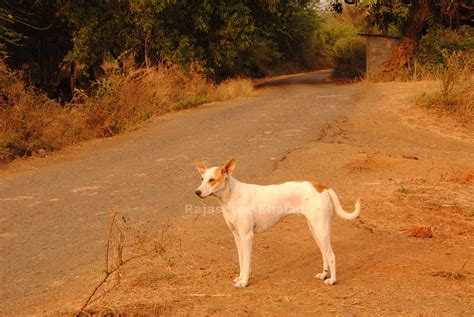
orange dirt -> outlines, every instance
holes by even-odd
[[[353,222],[345,221],[334,216],[332,241],[337,261],[338,282],[335,286],[327,286],[313,276],[322,270],[321,256],[303,218],[290,216],[254,239],[253,270],[249,286],[244,289],[234,289],[232,280],[238,273],[237,254],[232,236],[220,213],[198,213],[182,215],[172,219],[172,230],[166,242],[164,255],[137,260],[124,268],[121,285],[89,308],[92,313],[104,312],[136,314],[251,316],[256,315],[306,315],[325,314],[348,315],[474,315],[474,183],[458,180],[459,175],[474,172],[474,134],[471,126],[462,127],[425,113],[414,105],[413,98],[424,88],[423,83],[387,83],[367,85],[365,92],[352,101],[352,115],[327,123],[319,138],[275,161],[272,172],[257,180],[261,185],[296,179],[308,179],[326,184],[337,192],[345,210],[352,210],[356,197],[361,197],[362,210],[360,218]],[[80,306],[101,276],[97,272],[73,298],[59,295],[49,302],[45,301],[35,313],[68,313]],[[433,235],[429,240],[410,237],[411,227],[428,227]],[[203,201],[196,198],[194,205],[218,204],[211,199]],[[239,176],[239,160],[234,177],[246,182]],[[197,172],[195,185],[201,180]]]
[[[362,215],[356,222],[342,221],[335,216],[333,242],[337,260],[338,282],[334,287],[327,286],[312,276],[321,271],[321,257],[304,220],[295,216],[288,217],[267,232],[255,238],[252,278],[247,289],[233,289],[232,279],[238,274],[238,263],[233,239],[220,214],[195,214],[182,217],[174,224],[174,244],[170,245],[164,257],[146,260],[131,267],[121,288],[106,296],[95,311],[108,311],[110,306],[117,312],[207,315],[303,315],[326,314],[350,315],[354,314],[385,315],[452,314],[469,315],[474,313],[474,188],[472,183],[453,181],[453,177],[474,169],[474,164],[466,156],[473,153],[473,132],[471,128],[459,129],[453,137],[449,133],[451,126],[438,118],[426,115],[405,95],[417,93],[417,86],[404,84],[379,84],[359,101],[353,117],[330,123],[321,139],[289,154],[285,160],[278,163],[271,175],[262,179],[259,183],[276,183],[309,175],[337,190],[347,210],[351,210],[357,195],[362,198]],[[428,227],[432,239],[416,239],[410,230],[414,226]],[[465,152],[456,160],[458,148],[464,148]]]

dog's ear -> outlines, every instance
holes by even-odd
[[[223,173],[228,174],[226,175],[231,176],[234,171],[235,167],[235,159],[231,159],[226,163],[222,169],[223,171]]]
[[[199,160],[195,160],[195,165],[200,174],[203,175],[205,171],[207,169],[206,165],[203,162]]]

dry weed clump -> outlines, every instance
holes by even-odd
[[[180,66],[164,63],[157,66],[135,70],[123,75],[113,73],[95,82],[92,86],[89,94],[82,90],[76,89],[73,101],[65,107],[26,87],[20,80],[18,75],[8,70],[4,63],[0,63],[0,162],[6,162],[20,156],[29,156],[40,150],[44,152],[56,150],[66,145],[96,137],[108,137],[135,128],[150,117],[168,112],[189,108],[206,102],[227,100],[232,98],[248,96],[253,93],[252,81],[245,79],[231,79],[217,85],[206,79],[199,65],[192,66],[187,72]]]
[[[32,90],[25,87],[15,74],[9,71],[4,64],[0,62],[0,162],[4,162],[19,156],[28,156],[40,149],[49,151],[58,149],[66,144],[72,143],[85,138],[87,134],[84,128],[85,122],[84,114],[79,109],[63,108],[59,104]]]
[[[95,136],[101,137],[114,135],[133,128],[155,115],[190,108],[210,101],[221,101],[239,97],[252,95],[253,88],[250,80],[242,79],[230,79],[218,85],[214,84],[206,79],[199,65],[192,66],[190,71],[184,71],[180,66],[167,64],[163,64],[157,67],[138,69],[125,76],[113,75],[97,82],[95,88],[96,94],[95,98],[89,98],[86,102],[86,109],[88,109],[88,122]]]
[[[441,66],[437,73],[436,77],[440,83],[440,89],[433,93],[424,92],[420,99],[420,103],[429,108],[435,109],[442,113],[452,114],[459,118],[461,121],[470,122],[474,119],[474,91],[472,88],[474,84],[474,79],[473,75],[474,67],[474,50],[463,52],[462,51],[449,54],[444,52],[445,64]]]
[[[253,94],[254,90],[253,84],[250,79],[240,78],[229,79],[224,81],[218,85],[214,87],[213,91],[209,95],[210,101],[221,101],[243,97],[249,96]]]
[[[159,67],[139,69],[125,76],[114,75],[95,82],[95,97],[86,99],[84,108],[88,113],[88,124],[96,137],[111,136],[131,129],[155,115],[187,108],[201,104],[207,101],[208,91],[212,85],[197,70],[186,73],[179,67],[175,65],[164,66]]]
[[[90,315],[87,311],[92,304],[98,302],[107,294],[120,285],[125,266],[129,263],[142,258],[160,256],[165,253],[165,245],[167,241],[171,236],[169,230],[173,228],[167,226],[163,227],[159,236],[146,224],[135,223],[128,217],[124,216],[120,216],[116,210],[111,210],[107,242],[105,248],[105,259],[102,277],[90,294],[78,310],[76,316]]]

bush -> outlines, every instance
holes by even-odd
[[[415,62],[433,71],[436,71],[439,65],[445,64],[446,60],[446,54],[451,55],[456,52],[470,50],[474,49],[474,28],[467,26],[462,26],[455,30],[436,27],[429,29],[426,35],[421,39],[414,58]]]
[[[44,152],[56,150],[66,145],[96,137],[108,137],[134,128],[154,115],[191,107],[210,101],[234,98],[252,94],[253,88],[250,80],[240,79],[228,80],[217,86],[203,77],[201,66],[193,65],[189,71],[184,71],[182,67],[172,64],[164,64],[157,67],[135,70],[126,76],[115,74],[97,81],[93,86],[93,96],[87,96],[83,91],[66,107],[24,86],[18,75],[8,70],[4,63],[0,63],[0,162],[5,162],[20,156],[31,156],[35,151]]]
[[[442,51],[443,60],[443,64],[438,66],[437,74],[440,84],[440,89],[433,94],[424,93],[421,101],[425,106],[439,110],[447,113],[456,115],[462,121],[469,122],[473,122],[474,116],[474,92],[472,88],[474,84],[474,78],[472,74],[474,70],[474,49],[467,51],[458,51],[450,54],[446,51]]]
[[[361,27],[359,12],[354,10],[345,14],[348,16],[341,16],[327,15],[325,18],[320,30],[314,33],[312,39],[312,45],[315,49],[315,54],[320,62],[320,67],[330,67],[334,68],[333,77],[337,79],[354,79],[362,77],[365,72],[365,44],[366,40],[358,35]]]
[[[333,59],[336,54],[336,51],[341,49],[347,42],[348,38],[356,37],[358,32],[357,28],[353,25],[341,19],[339,16],[327,15],[324,19],[320,29],[313,34],[311,41],[316,52],[315,53],[320,61],[322,67],[330,67],[334,66]]]
[[[240,78],[236,78],[232,79],[228,79],[215,87],[211,92],[209,98],[212,101],[221,101],[238,98],[239,97],[252,95],[254,90],[252,81],[248,79]]]
[[[424,92],[420,99],[420,103],[427,107],[434,109],[445,114],[453,115],[462,121],[468,122],[474,120],[474,94],[472,88],[474,84],[474,79],[472,75],[474,68],[474,28],[467,26],[462,26],[455,30],[436,27],[429,29],[426,35],[422,37],[418,47],[411,67],[408,72],[410,76],[416,79],[434,79],[439,81],[440,85],[439,90],[433,93]]]
[[[8,70],[4,63],[0,63],[0,162],[9,160],[19,156],[27,156],[40,149],[47,150],[55,150],[64,145],[84,138],[84,129],[85,119],[83,114],[77,109],[63,108],[56,102],[24,86],[15,73]]]
[[[360,79],[364,76],[366,69],[366,40],[361,38],[349,38],[342,46],[337,49],[334,55],[333,60],[334,65],[333,78],[350,80],[353,79]]]

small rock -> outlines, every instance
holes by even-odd
[[[423,238],[432,238],[433,236],[432,227],[427,227],[413,226],[410,230],[409,235],[410,237]]]
[[[38,149],[34,151],[34,156],[41,157],[45,157],[47,152],[46,151],[45,149]]]

